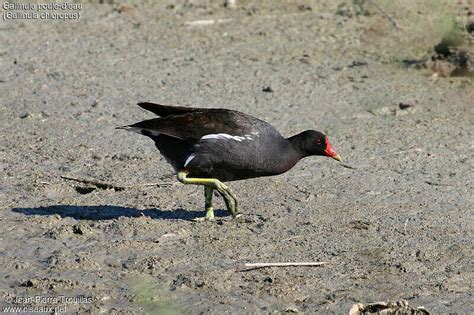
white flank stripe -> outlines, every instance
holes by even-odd
[[[216,140],[223,139],[231,139],[240,142],[244,140],[253,140],[249,135],[241,136],[234,136],[227,134],[223,133],[219,133],[217,134],[209,134],[202,137],[201,136],[201,140],[218,139]]]
[[[190,154],[186,160],[184,166],[185,167],[194,159],[196,155],[193,153],[194,154]]]

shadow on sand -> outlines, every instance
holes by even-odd
[[[123,217],[135,217],[146,216],[154,219],[173,220],[190,220],[205,215],[205,211],[190,211],[179,208],[175,210],[162,210],[157,208],[153,208],[141,210],[135,208],[107,205],[86,206],[66,205],[54,205],[50,206],[29,208],[13,208],[12,211],[26,215],[43,215],[45,216],[57,214],[64,218],[65,217],[70,217],[79,220],[108,220]],[[215,217],[224,217],[230,214],[223,210],[215,210]]]

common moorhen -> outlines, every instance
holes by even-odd
[[[290,169],[302,158],[313,155],[318,155],[330,157],[340,161],[340,157],[329,143],[327,136],[320,132],[311,129],[285,139],[273,126],[261,120],[241,112],[225,109],[211,109],[169,106],[145,102],[137,104],[142,108],[152,112],[161,117],[139,122],[135,124],[117,128],[133,131],[149,137],[154,141],[157,148],[177,172],[177,179],[184,184],[204,185],[206,216],[195,220],[214,220],[214,215],[212,203],[213,190],[216,189],[224,199],[228,210],[235,219],[238,212],[238,200],[232,192],[223,182],[282,174]]]

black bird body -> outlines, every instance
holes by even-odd
[[[189,177],[206,178],[216,178],[222,181],[229,181],[281,174],[285,172],[295,165],[297,161],[303,157],[303,153],[294,149],[291,142],[282,137],[278,131],[271,125],[259,119],[240,112],[224,109],[207,109],[169,106],[147,103],[138,103],[143,108],[151,111],[162,117],[144,121],[124,127],[147,136],[154,140],[156,146],[162,154],[177,172],[183,169],[189,170]]]
[[[220,182],[239,180],[281,174],[289,170],[302,158],[312,155],[324,155],[340,160],[339,156],[332,148],[326,136],[318,131],[308,130],[286,139],[271,125],[264,121],[241,112],[225,109],[211,109],[169,106],[150,103],[138,103],[139,106],[154,113],[161,117],[118,128],[134,131],[151,138],[161,153],[178,173],[178,179],[186,184],[194,184],[203,185],[211,191],[216,188],[224,198],[234,217],[237,211],[237,200],[227,187]],[[209,214],[212,210],[212,206],[207,207],[208,198],[210,203],[212,198],[206,193],[206,208]]]

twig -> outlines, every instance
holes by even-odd
[[[191,26],[204,26],[217,24],[229,22],[233,19],[210,19],[208,20],[201,20],[189,21],[185,22],[186,25]]]
[[[84,179],[76,178],[71,176],[65,175],[61,175],[62,180],[63,179],[70,180],[78,182],[95,186],[98,188],[103,189],[113,189],[117,191],[121,191],[125,189],[125,187],[101,181]]]
[[[393,18],[386,12],[377,4],[371,0],[367,0],[368,3],[372,5],[382,13],[386,18],[390,20],[390,21],[396,30],[401,30],[401,28],[394,18]]]
[[[142,183],[126,185],[122,186],[125,188],[132,188],[145,187],[149,187],[153,186],[160,187],[171,186],[175,183],[162,182],[164,183]]]
[[[92,185],[100,189],[113,189],[116,191],[122,191],[128,188],[133,188],[151,186],[155,186],[159,187],[168,186],[172,185],[172,183],[146,183],[140,184],[122,185],[118,185],[101,181],[96,180],[82,179],[74,177],[67,175],[61,175],[60,177],[63,179],[70,180],[86,184]]]
[[[429,185],[432,186],[441,186],[452,187],[452,185],[445,184],[434,182],[427,180],[424,181],[424,182]]]
[[[236,19],[226,18],[224,19],[214,19],[200,20],[188,21],[184,22],[185,25],[193,27],[195,26],[199,27],[200,26],[204,26],[233,22],[242,22],[242,19]],[[297,16],[312,14],[315,14],[310,11],[308,11],[304,13],[297,12],[299,13],[280,14],[270,15],[263,15],[243,17],[243,19],[255,19],[253,18],[257,17],[260,19],[270,19],[289,18]]]
[[[275,267],[301,267],[299,266],[306,267],[319,266],[324,265],[330,263],[328,262],[290,262],[286,263],[245,263],[244,267],[256,269],[258,268]]]

